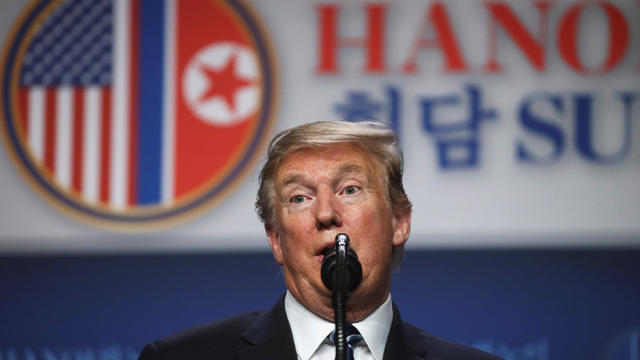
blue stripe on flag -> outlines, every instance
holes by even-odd
[[[151,204],[158,203],[161,198],[162,142],[163,106],[163,100],[164,38],[164,1],[152,0],[141,0],[140,13],[140,52],[139,63],[140,85],[139,101],[138,160],[137,203],[142,204]]]

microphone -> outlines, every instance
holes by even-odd
[[[342,276],[344,280],[345,276],[346,292],[351,292],[357,288],[361,281],[362,277],[362,268],[357,255],[349,246],[350,240],[347,234],[341,233],[336,236],[336,247],[325,249],[321,270],[321,278],[324,284],[329,290],[334,291],[334,285],[336,282],[338,257],[341,252],[340,249],[346,249],[346,274]]]
[[[323,283],[328,289],[332,291],[332,305],[334,309],[334,321],[335,325],[334,338],[336,353],[335,360],[346,360],[347,350],[346,335],[346,305],[348,293],[356,289],[362,280],[362,268],[359,262],[356,253],[348,247],[350,241],[348,235],[341,233],[335,237],[335,247],[327,249],[325,252],[321,268],[321,276]]]

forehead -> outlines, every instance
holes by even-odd
[[[287,155],[277,168],[275,177],[276,183],[281,183],[286,178],[297,175],[307,175],[312,176],[321,174],[330,176],[335,173],[362,173],[368,176],[372,176],[376,174],[379,168],[374,157],[359,147],[351,144],[335,144],[320,147],[308,148],[297,150]]]

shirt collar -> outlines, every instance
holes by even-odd
[[[326,337],[334,328],[334,324],[324,319],[313,313],[300,304],[288,290],[284,302],[286,314],[291,328],[296,351],[302,360],[308,360],[313,354]]]
[[[361,334],[364,340],[369,347],[375,359],[379,360],[383,359],[384,352],[387,339],[390,329],[393,317],[393,310],[390,294],[386,301],[371,314],[366,318],[359,322],[352,324]]]
[[[295,346],[298,354],[302,360],[308,360],[313,354],[326,337],[334,328],[334,323],[326,320],[318,316],[307,309],[295,299],[288,290],[285,299],[285,311],[291,328]],[[359,322],[352,324],[359,331],[374,357],[379,360],[383,359],[386,342],[393,316],[391,299],[390,295],[383,304],[365,319]]]

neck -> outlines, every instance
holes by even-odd
[[[356,292],[351,296],[349,298],[347,302],[347,309],[346,318],[347,322],[352,323],[360,322],[376,310],[385,302],[389,295],[389,291],[386,292],[380,296],[374,297],[369,297],[361,296]],[[333,317],[333,308],[331,313]]]
[[[354,323],[359,322],[366,318],[383,304],[389,296],[389,291],[388,289],[377,296],[366,296],[356,291],[349,296],[346,309],[346,319],[348,323]],[[335,317],[330,295],[327,297],[323,297],[319,302],[317,297],[312,299],[308,299],[296,293],[292,292],[292,294],[305,308],[328,321],[334,322]]]

